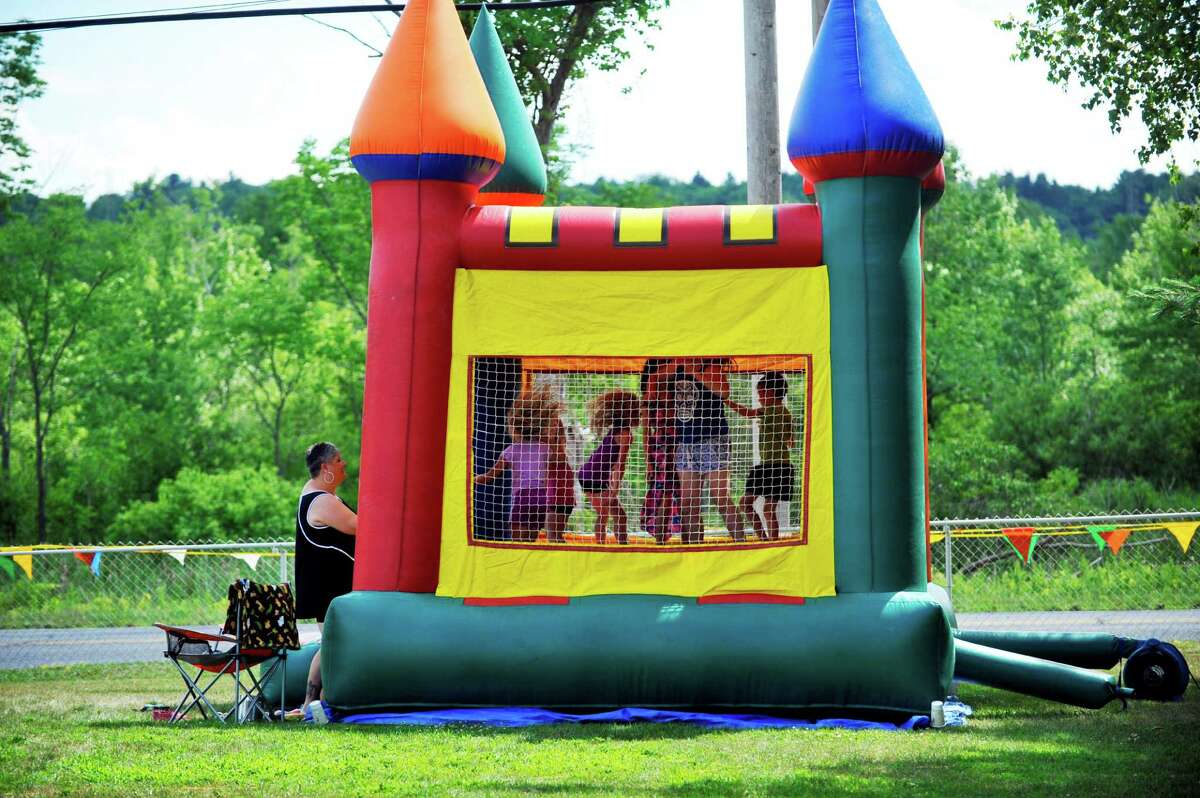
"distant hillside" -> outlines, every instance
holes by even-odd
[[[1200,198],[1200,174],[1192,174],[1173,186],[1167,174],[1154,175],[1140,170],[1124,172],[1111,188],[1094,190],[1048,180],[1044,175],[1018,176],[1008,173],[997,177],[1000,185],[1015,192],[1020,199],[1033,203],[1055,220],[1061,231],[1088,241],[1111,234],[1113,223],[1123,231],[1135,229],[1148,211],[1150,198],[1169,199],[1190,203]],[[594,182],[562,185],[549,200],[557,204],[656,207],[677,205],[744,204],[747,185],[728,174],[721,183],[712,183],[698,172],[689,182],[656,175],[629,181],[598,180]],[[106,194],[93,202],[89,214],[93,219],[116,219],[130,200],[137,205],[152,193],[161,201],[190,204],[193,200],[193,183],[173,173],[160,183],[144,182],[125,195]],[[252,186],[233,176],[215,186],[221,211],[244,221],[265,222],[256,217],[262,194],[271,190],[271,186]],[[800,175],[784,172],[782,184],[784,202],[805,202]],[[26,197],[36,205],[36,197]]]
[[[1168,174],[1155,175],[1140,170],[1123,172],[1112,188],[1092,190],[1073,185],[1067,185],[1048,180],[1044,175],[1017,177],[1010,173],[998,177],[1001,186],[1014,190],[1020,198],[1037,203],[1053,218],[1064,233],[1073,234],[1083,239],[1092,239],[1101,233],[1102,229],[1120,216],[1144,217],[1149,207],[1148,198],[1169,199],[1190,203],[1200,197],[1200,174],[1193,174],[1182,179],[1178,185],[1172,185]]]

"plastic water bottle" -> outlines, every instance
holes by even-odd
[[[321,700],[313,700],[308,706],[309,714],[315,724],[320,725],[329,723],[331,719],[329,714],[324,704]]]
[[[930,719],[932,728],[943,728],[945,725],[945,720],[944,705],[942,701],[932,701],[931,708]]]

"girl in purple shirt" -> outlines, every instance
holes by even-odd
[[[474,484],[487,484],[507,470],[512,470],[512,487],[508,517],[511,540],[529,542],[536,541],[545,523],[549,506],[549,468],[552,457],[552,440],[555,433],[553,425],[559,425],[560,406],[546,389],[536,389],[519,397],[514,403],[508,415],[508,431],[513,441],[500,455],[496,463],[486,472],[475,477]]]
[[[614,389],[597,396],[589,405],[592,428],[608,430],[600,444],[580,469],[577,475],[579,483],[596,512],[595,539],[597,543],[605,544],[608,521],[612,519],[618,544],[628,544],[628,518],[618,499],[619,486],[623,478],[633,429],[640,424],[641,404],[637,395],[627,390]]]

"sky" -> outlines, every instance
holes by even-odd
[[[137,181],[176,173],[199,182],[236,176],[255,184],[292,173],[296,151],[309,138],[324,152],[347,135],[378,60],[350,36],[301,17],[282,18],[121,26],[45,32],[41,74],[48,84],[43,98],[28,102],[18,115],[22,134],[35,151],[30,174],[42,193],[69,191],[89,197],[126,191]],[[1052,180],[1092,187],[1109,187],[1123,170],[1140,168],[1135,154],[1145,135],[1136,119],[1119,136],[1110,133],[1106,113],[1081,109],[1086,93],[1049,85],[1043,65],[1010,61],[1015,36],[995,29],[994,20],[1022,12],[1026,0],[879,0],[951,143],[972,173],[1046,174]],[[633,43],[631,59],[621,71],[588,75],[569,91],[565,125],[578,155],[571,172],[573,180],[630,179],[656,173],[686,180],[698,172],[713,182],[746,174],[741,0],[672,0],[659,30]],[[781,142],[811,49],[810,0],[777,0]],[[199,0],[8,0],[0,5],[0,21],[161,9],[193,4]],[[382,49],[395,16],[358,14],[321,17]],[[1200,159],[1200,147],[1182,146],[1175,152],[1185,168]],[[290,0],[271,7],[337,4],[337,0]],[[1161,159],[1148,168],[1163,171]]]

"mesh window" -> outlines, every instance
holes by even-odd
[[[704,357],[580,357],[472,358],[470,363],[472,484],[471,540],[563,547],[793,544],[803,540],[808,359],[804,356]]]

